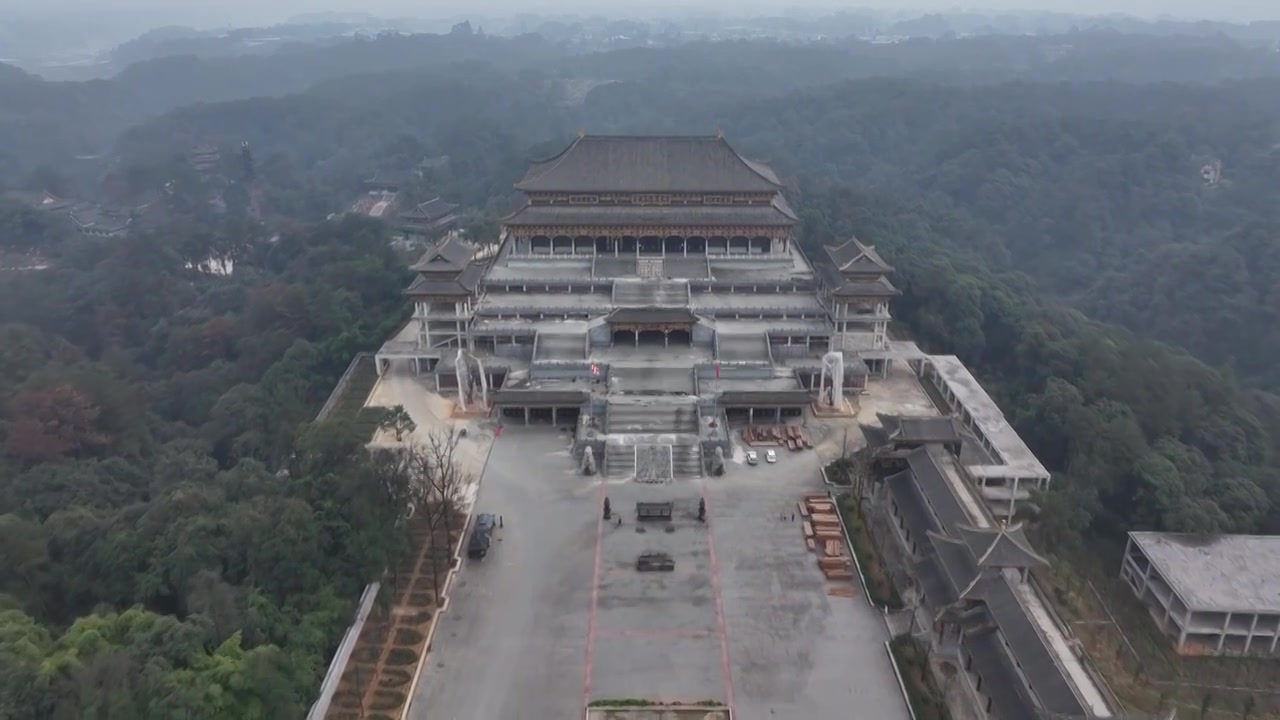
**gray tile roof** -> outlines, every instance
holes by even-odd
[[[784,406],[807,405],[813,400],[807,390],[727,390],[720,393],[718,401],[722,407],[737,407]]]
[[[458,205],[446,202],[439,196],[429,201],[420,204],[408,211],[399,214],[399,218],[408,222],[432,222],[448,216],[457,210]]]
[[[981,567],[1002,568],[1024,568],[1047,566],[1047,561],[1032,549],[1022,526],[1019,522],[1002,530],[998,528],[980,528],[964,525],[957,526],[953,531],[968,547],[971,554]]]
[[[532,164],[515,188],[527,192],[767,192],[779,190],[781,185],[772,171],[762,164],[745,160],[721,137],[677,137],[581,136],[558,155]]]
[[[961,442],[963,438],[960,425],[957,419],[951,416],[924,416],[918,417],[877,414],[883,426],[889,430],[889,440],[907,443],[954,443]]]
[[[450,238],[437,243],[426,251],[410,269],[418,272],[433,273],[458,273],[463,271],[468,265],[474,254],[473,249],[459,240]]]
[[[479,263],[473,263],[465,268],[462,272],[450,277],[433,276],[429,274],[420,274],[404,292],[409,295],[426,296],[457,296],[472,295],[484,274],[485,265]]]
[[[590,225],[613,226],[638,225],[678,225],[711,226],[737,225],[779,227],[789,227],[797,224],[797,220],[775,205],[743,206],[673,205],[657,206],[579,205],[527,205],[503,220],[508,226]]]
[[[937,462],[929,448],[921,448],[909,453],[906,457],[909,468],[917,483],[925,500],[939,522],[940,529],[947,529],[962,523],[967,523],[969,518],[960,501],[955,495]]]
[[[973,585],[978,574],[978,570],[970,553],[963,543],[936,532],[930,532],[928,539],[934,551],[934,556],[941,574],[946,581],[948,591],[946,596],[938,599],[948,603],[954,602],[962,596],[972,598],[976,589]]]
[[[909,470],[885,478],[890,495],[898,507],[898,511],[913,539],[918,539],[917,545],[932,554],[931,546],[928,546],[927,533],[938,530],[937,522],[930,512]]]
[[[855,237],[838,246],[829,246],[825,248],[828,256],[842,273],[853,273],[882,274],[892,272],[893,268],[879,255],[874,246],[863,245]]]
[[[917,565],[917,573],[930,604],[968,628],[964,643],[984,680],[983,688],[992,698],[993,706],[1003,718],[1041,718],[1040,707],[1056,718],[1084,718],[1089,717],[1054,655],[999,566],[1021,567],[1041,561],[1026,543],[1021,527],[1014,526],[1004,531],[973,528],[933,456],[936,448],[921,448],[906,454],[909,470],[886,478],[887,486],[915,540],[921,528],[927,528],[928,539],[920,549],[924,557]],[[980,569],[977,561],[985,556],[986,562]],[[1015,671],[1011,658],[1015,658],[1020,673]]]
[[[1017,674],[1001,644],[998,634],[994,632],[985,632],[964,638],[963,644],[972,659],[972,667],[983,679],[983,693],[992,699],[992,715],[1001,718],[1011,718],[1015,720],[1032,720],[1038,717],[1036,705],[1028,690]]]
[[[1025,676],[1029,679],[1031,690],[1046,710],[1057,717],[1082,718],[1088,715],[1052,654],[1043,637],[1021,605],[1008,581],[1001,576],[996,581],[986,584],[982,599],[991,618],[999,628],[1000,632]]]
[[[819,263],[814,267],[824,286],[838,296],[879,297],[890,297],[900,295],[901,291],[897,289],[887,277],[881,276],[874,280],[855,280],[844,277],[833,263]]]
[[[514,389],[502,388],[497,391],[494,397],[494,406],[565,406],[581,404],[587,400],[589,389],[585,387],[580,390]]]

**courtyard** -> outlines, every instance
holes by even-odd
[[[484,560],[464,560],[412,699],[409,718],[528,718],[538,720],[581,717],[588,702],[629,698],[674,702],[721,702],[732,706],[736,719],[851,717],[896,720],[909,716],[882,644],[889,638],[880,615],[861,598],[832,597],[791,511],[803,493],[822,491],[817,453],[780,451],[778,464],[745,465],[738,451],[722,477],[654,485],[581,476],[569,452],[571,437],[549,428],[507,427],[496,437],[474,507],[503,517],[493,548]],[[634,503],[649,500],[674,502],[671,522],[637,522]],[[641,552],[665,552],[675,561],[672,572],[637,572],[634,561]],[[600,508],[608,496],[616,518],[605,523]],[[699,499],[706,502],[707,522],[697,520]]]

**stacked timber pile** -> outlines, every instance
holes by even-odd
[[[774,445],[784,446],[793,451],[799,451],[805,449],[811,449],[813,446],[806,429],[795,425],[782,424],[784,425],[752,425],[743,429],[741,433],[743,440],[748,444],[753,446]]]
[[[828,589],[829,596],[853,597],[855,590],[850,581],[853,577],[847,542],[832,498],[826,495],[807,495],[798,505],[808,549],[817,554],[817,561],[826,578],[837,583]]]

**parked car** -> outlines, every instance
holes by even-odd
[[[746,455],[746,459],[748,464],[753,466],[758,464],[758,455],[756,451],[748,451]]]
[[[468,557],[476,559],[483,559],[487,554],[492,542],[492,531],[496,524],[496,517],[490,513],[480,513],[475,518],[468,546]]]
[[[777,463],[777,456],[775,450],[771,449],[766,451],[765,459],[767,463]]]

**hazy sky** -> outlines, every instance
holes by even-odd
[[[462,14],[574,11],[593,11],[605,15],[627,15],[640,3],[615,0],[407,0],[262,0],[69,0],[0,0],[0,13],[28,14],[56,11],[154,11],[157,26],[182,16],[222,25],[275,22],[297,13],[332,11],[361,12],[379,15],[438,17]],[[1080,14],[1125,13],[1147,17],[1166,15],[1183,19],[1280,19],[1280,0],[986,0],[972,5],[926,0],[898,0],[891,3],[883,1],[792,3],[763,0],[694,0],[685,3],[674,0],[642,0],[644,5],[654,7],[665,5],[679,12],[702,8],[738,13],[756,11],[781,12],[789,7],[819,5],[829,9],[883,6],[901,10],[933,10],[970,7],[999,11],[1016,10],[1050,10]]]

